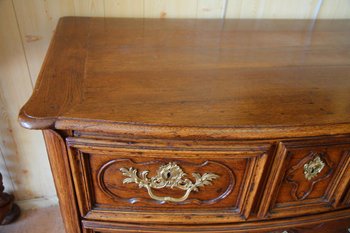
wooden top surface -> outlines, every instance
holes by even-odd
[[[117,133],[128,133],[153,136],[178,137],[251,138],[267,138],[297,136],[309,136],[350,133],[350,20],[344,20],[212,20],[81,18],[67,17],[60,20],[31,98],[21,110],[19,120],[23,127],[35,129],[55,128]]]

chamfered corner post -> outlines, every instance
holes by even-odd
[[[66,233],[82,233],[81,226],[79,217],[78,208],[76,204],[76,200],[74,189],[73,182],[71,174],[69,167],[68,155],[65,142],[63,138],[60,134],[53,130],[43,130],[43,133],[47,149],[51,169],[53,176],[60,207],[61,214],[64,222]]]

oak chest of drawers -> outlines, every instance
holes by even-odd
[[[115,19],[67,17],[60,19],[32,96],[20,112],[19,121],[26,128],[43,130],[61,209],[67,233],[122,232],[347,232],[350,224],[350,20],[199,20]]]

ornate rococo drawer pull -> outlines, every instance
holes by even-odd
[[[192,191],[198,192],[198,188],[207,185],[211,185],[211,181],[219,177],[218,175],[211,173],[204,173],[202,176],[198,173],[192,173],[192,175],[195,179],[195,183],[188,179],[184,178],[187,174],[182,171],[182,170],[176,163],[170,162],[170,163],[160,166],[157,172],[157,175],[150,178],[147,177],[149,171],[143,171],[138,174],[138,170],[131,167],[129,169],[123,168],[119,168],[123,175],[127,177],[123,181],[123,183],[134,183],[138,184],[139,188],[146,188],[150,197],[155,200],[160,201],[177,202],[181,202],[186,200]],[[186,191],[184,195],[178,198],[170,197],[162,197],[155,195],[152,191],[152,189],[161,189],[164,188],[178,188]]]
[[[321,172],[325,165],[325,164],[321,159],[319,156],[315,157],[315,158],[304,165],[304,174],[306,179],[309,180],[313,179],[315,177]]]

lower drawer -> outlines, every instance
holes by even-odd
[[[121,145],[112,141],[104,141],[72,138],[68,140],[70,151],[70,159],[81,216],[91,220],[128,222],[135,223],[154,223],[173,224],[177,223],[188,224],[218,223],[246,221],[254,206],[260,183],[262,179],[268,155],[269,144],[227,146],[223,149],[204,148],[200,147],[192,148],[173,147],[170,151],[167,147],[155,146],[151,148]]]
[[[90,221],[83,221],[82,225],[85,229],[87,233],[124,233],[128,232],[132,233],[136,232],[141,233],[165,233],[180,233],[178,232],[187,233],[205,232],[230,233],[234,232],[237,233],[316,233],[345,233],[349,232],[350,224],[350,210],[343,210],[340,211],[324,214],[306,216],[284,220],[269,220],[254,222],[249,222],[232,224],[214,225],[185,226],[177,225],[155,225],[121,224],[104,222]]]

